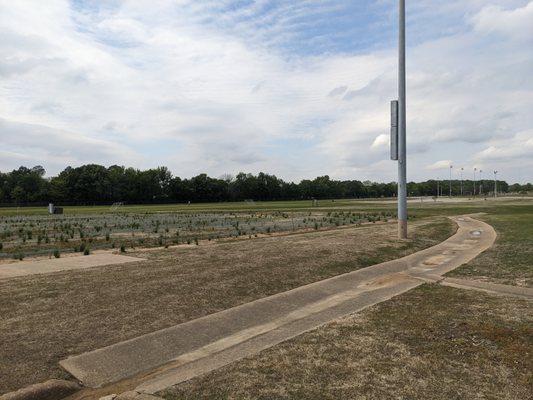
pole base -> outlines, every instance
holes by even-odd
[[[407,220],[398,220],[398,238],[401,239],[407,239],[408,235],[407,234]]]

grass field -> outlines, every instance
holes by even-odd
[[[21,259],[37,255],[50,257],[55,253],[82,252],[86,250],[162,246],[225,237],[253,236],[265,233],[295,231],[306,229],[319,229],[379,220],[389,220],[396,217],[394,198],[378,200],[334,200],[320,201],[317,207],[312,207],[312,201],[239,203],[230,203],[155,205],[124,206],[119,212],[112,212],[109,207],[67,207],[64,215],[45,215],[45,208],[32,209],[23,207],[14,214],[16,209],[0,208],[0,258],[10,258]],[[412,199],[409,204],[410,219],[439,215],[453,215],[471,213],[486,213],[490,215],[527,215],[532,201],[525,198],[506,198],[478,200],[443,198],[436,202],[432,199]]]
[[[311,208],[309,202],[282,202],[250,205],[241,202],[233,209],[214,211],[214,207],[230,207],[229,204],[197,205],[205,209],[192,212],[186,205],[125,207],[121,218],[143,213],[148,219],[204,218],[213,214],[224,215],[232,213],[245,221],[251,213],[245,207],[263,207],[273,211],[254,211],[255,214],[291,214],[315,218],[319,215],[339,219],[324,230],[309,228],[309,232],[295,231],[291,220],[285,233],[268,235],[235,235],[222,239],[148,251],[128,249],[128,253],[148,260],[136,264],[101,267],[0,281],[0,393],[54,377],[69,377],[57,364],[60,359],[134,337],[305,284],[405,255],[440,242],[453,233],[456,227],[444,216],[474,213],[494,226],[498,233],[496,246],[452,274],[469,278],[531,286],[533,201],[526,199],[500,199],[435,203],[431,201],[410,203],[410,241],[397,241],[395,221],[365,225],[346,223],[347,214],[394,212],[392,201],[337,201]],[[432,286],[426,286],[364,312],[362,321],[355,316],[306,335],[247,360],[186,384],[166,394],[170,398],[326,398],[355,397],[355,393],[362,393],[368,398],[382,398],[393,392],[406,398],[477,398],[521,398],[524,386],[532,383],[531,376],[517,370],[528,365],[517,359],[516,353],[531,354],[531,307],[522,302]],[[118,216],[101,208],[68,208],[66,217],[110,220]],[[421,397],[407,391],[419,375],[421,379]],[[463,376],[465,380],[454,397],[450,382]],[[428,396],[441,385],[444,394]],[[0,210],[3,220],[15,218]],[[342,373],[335,377],[334,371],[340,364]],[[410,336],[420,338],[420,343],[409,341]],[[513,384],[503,388],[504,378]],[[331,217],[335,212],[345,217]]]
[[[533,287],[533,206],[516,208],[503,209],[496,213],[483,215],[479,217],[494,227],[498,234],[497,241],[493,247],[468,264],[449,273],[450,276],[523,286]]]
[[[249,237],[265,234],[313,229],[316,230],[392,219],[394,215],[388,210],[377,212],[328,211],[324,208],[311,211],[266,211],[190,212],[186,213],[174,212],[141,213],[131,212],[94,214],[88,213],[82,214],[6,216],[0,217],[0,258],[9,258],[22,259],[29,256],[51,255],[55,252],[84,252],[85,250],[167,246],[230,237]]]
[[[124,205],[116,211],[112,211],[110,206],[64,206],[64,214],[101,214],[121,212],[134,213],[165,213],[180,212],[184,213],[193,212],[228,211],[234,212],[245,211],[279,211],[302,210],[329,209],[348,209],[356,211],[379,211],[384,209],[395,210],[395,199],[352,199],[320,200],[316,207],[311,200],[283,201],[257,201],[252,203],[242,202],[199,203],[184,204]],[[531,201],[531,197],[523,196],[509,198],[503,197],[496,200],[490,198],[486,200],[480,199],[456,198],[452,199],[444,198],[435,201],[430,198],[419,199],[415,198],[409,200],[409,208],[414,211],[421,208],[432,210],[439,209],[445,212],[449,209],[459,208],[468,209],[491,208],[494,204],[507,203],[518,204]],[[47,215],[47,207],[0,207],[0,216]]]
[[[116,211],[112,211],[110,206],[68,206],[64,207],[64,214],[100,214],[117,212],[136,213],[199,212],[222,211],[264,211],[287,210],[312,209],[321,208],[335,208],[352,207],[358,204],[364,204],[369,201],[364,200],[323,200],[319,201],[317,206],[314,205],[312,200],[290,201],[259,201],[251,203],[242,202],[199,203],[183,204],[125,205],[121,207]],[[0,209],[0,216],[25,215],[47,215],[47,207],[4,207]],[[382,201],[384,207],[388,207],[388,204]],[[371,203],[380,203],[379,201],[375,200]],[[379,209],[379,204],[375,205]]]
[[[530,302],[434,285],[425,285],[396,298],[267,350],[257,355],[177,386],[160,394],[170,400],[195,399],[335,399],[341,398],[366,399],[398,398],[404,399],[530,399],[533,385],[533,309]],[[447,204],[437,208],[421,207],[410,212],[416,216],[482,213],[477,216],[495,227],[498,237],[495,246],[449,275],[508,284],[531,286],[533,273],[533,206],[530,202],[486,203],[472,204]]]
[[[60,359],[131,338],[234,306],[322,279],[408,254],[440,242],[454,232],[454,224],[446,218],[419,220],[411,226],[412,240],[405,242],[396,241],[396,226],[392,223],[343,228],[334,230],[217,243],[209,243],[131,254],[148,258],[145,262],[34,276],[0,281],[0,393],[54,377],[66,377],[57,363]]]
[[[232,364],[161,393],[167,400],[240,399],[405,399],[421,400],[480,399],[505,400],[530,399],[533,382],[533,309],[528,301],[490,296],[485,294],[433,285],[424,285],[417,289],[264,351],[258,355]]]

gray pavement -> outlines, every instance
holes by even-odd
[[[154,393],[258,352],[336,319],[399,295],[427,281],[440,281],[443,274],[469,261],[493,244],[496,234],[491,226],[467,216],[453,218],[459,226],[457,233],[445,241],[433,247],[405,257],[334,277],[278,294],[110,346],[65,359],[59,363],[86,386],[97,387],[127,379],[135,383],[136,390],[145,393]]]
[[[464,279],[450,278],[444,278],[439,282],[441,285],[464,289],[476,290],[492,294],[495,294],[533,300],[533,288],[515,286],[489,283],[491,282],[484,282]]]
[[[142,261],[145,259],[104,252],[102,253],[97,253],[85,256],[81,255],[77,256],[70,256],[59,258],[41,259],[37,260],[17,261],[10,263],[0,264],[0,280],[17,277],[38,274],[43,274],[62,271],[89,268],[99,266],[120,264],[138,261]]]

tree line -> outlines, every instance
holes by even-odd
[[[227,175],[215,178],[203,174],[187,179],[173,176],[166,166],[144,170],[115,165],[108,167],[92,164],[77,167],[67,167],[55,177],[45,177],[45,169],[39,165],[31,168],[22,166],[15,170],[5,173],[0,172],[0,203],[17,205],[54,203],[75,205],[106,204],[115,202],[136,203],[210,202],[253,200],[257,201],[274,200],[365,198],[394,197],[397,189],[395,182],[383,183],[354,180],[332,180],[328,175],[309,180],[303,180],[299,183],[287,182],[273,175],[262,173],[256,174],[240,173],[235,176]],[[428,180],[420,183],[408,182],[408,192],[410,196],[436,196],[438,188],[442,195],[449,195],[449,181]],[[472,195],[475,185],[476,193],[489,194],[493,189],[495,181],[485,180],[475,182],[468,180],[462,181],[452,180],[452,195]],[[509,185],[504,181],[498,181],[498,192],[533,192],[532,184],[517,184]]]

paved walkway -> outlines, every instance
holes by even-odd
[[[464,289],[476,290],[488,293],[533,300],[533,289],[531,288],[498,284],[464,279],[448,278],[444,278],[439,282],[441,285]]]
[[[17,277],[38,274],[42,274],[70,270],[88,268],[99,266],[120,264],[137,261],[142,261],[145,259],[115,254],[107,253],[98,253],[85,256],[71,256],[60,258],[43,259],[37,260],[19,261],[7,264],[0,264],[0,280]]]
[[[469,261],[493,244],[496,234],[492,227],[480,221],[466,216],[453,218],[459,226],[457,233],[445,241],[433,247],[405,257],[334,277],[249,303],[100,349],[62,360],[61,365],[87,386],[98,387],[126,379],[139,391],[146,393],[154,393],[253,354],[343,316],[347,315],[405,292],[427,281],[440,281],[443,274]]]

